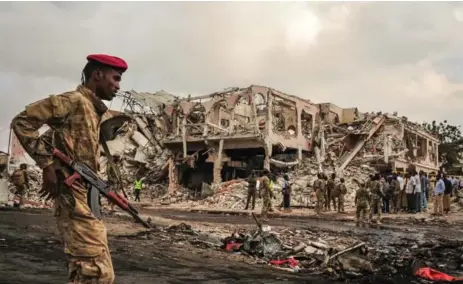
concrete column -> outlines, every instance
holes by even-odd
[[[174,159],[172,158],[170,158],[168,162],[168,171],[169,183],[169,187],[168,189],[169,193],[174,193],[178,188],[178,171],[175,165]]]
[[[217,184],[222,182],[221,174],[222,166],[222,158],[223,146],[224,142],[222,138],[219,143],[219,144],[218,148],[215,149],[214,158],[213,178],[213,183]]]

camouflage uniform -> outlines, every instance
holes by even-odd
[[[252,210],[256,209],[255,208],[256,191],[257,191],[256,187],[257,181],[255,177],[256,176],[251,176],[248,182],[248,191],[247,200],[245,208],[245,210],[247,210],[252,199]]]
[[[336,212],[336,197],[334,197],[332,196],[336,186],[336,183],[334,179],[330,178],[326,183],[325,202],[325,206],[324,204],[325,210],[326,210],[330,211],[331,209],[330,203],[333,202],[333,208]]]
[[[47,133],[47,139],[53,139],[55,146],[66,154],[87,165],[97,173],[99,169],[99,139],[100,123],[111,117],[104,103],[90,90],[84,86],[80,85],[77,90],[44,99],[27,106],[25,110],[15,117],[12,122],[12,128],[22,145],[42,169],[51,165],[58,171],[60,194],[55,201],[55,214],[58,230],[64,243],[64,251],[68,256],[69,283],[113,283],[115,278],[107,239],[107,233],[104,223],[93,215],[87,202],[87,189],[80,183],[75,183],[69,188],[64,183],[64,179],[71,174],[68,169],[58,160],[47,154],[46,146],[38,138],[39,134],[38,129],[45,123],[52,127]]]
[[[16,190],[15,194],[19,196],[19,205],[21,208],[24,204],[24,197],[26,192],[26,188],[29,188],[29,178],[27,172],[27,170],[23,168],[21,164],[21,168],[14,171],[12,175],[12,181],[16,188]]]
[[[317,214],[321,214],[320,213],[324,205],[325,189],[325,182],[324,180],[319,178],[314,183],[314,189],[316,192],[317,201],[315,210]]]
[[[370,201],[369,191],[368,190],[364,184],[362,184],[357,191],[355,196],[356,212],[356,224],[358,227],[360,220],[363,223],[368,211],[368,205]]]
[[[377,209],[378,213],[378,217],[377,222],[380,223],[382,215],[382,198],[384,194],[382,190],[380,182],[376,180],[375,180],[371,182],[371,193],[370,212],[369,217],[370,221],[372,219],[375,208]]]
[[[335,184],[334,187],[331,192],[331,199],[333,203],[334,209],[334,210],[338,209],[338,211],[340,210],[339,206],[340,198],[340,182],[339,184]]]
[[[337,186],[339,192],[338,203],[338,212],[345,212],[344,203],[345,199],[344,197],[346,193],[347,195],[347,189],[345,183],[339,183]]]
[[[271,205],[270,202],[271,198],[273,198],[273,193],[270,187],[270,181],[268,177],[264,175],[261,180],[262,185],[261,186],[260,196],[263,200],[262,208],[261,213],[261,218],[263,219],[267,219],[269,210]]]

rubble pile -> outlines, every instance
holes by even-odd
[[[122,118],[124,121],[120,127],[115,127],[115,134],[110,136],[107,143],[111,156],[120,158],[117,164],[123,185],[127,194],[131,197],[133,193],[131,189],[137,175],[145,177],[143,194],[153,198],[167,193],[167,184],[164,180],[167,173],[167,161],[170,156],[169,151],[162,148],[158,142],[162,137],[162,132],[158,127],[159,122],[148,115],[132,115],[134,116]],[[28,173],[30,180],[30,187],[26,192],[26,199],[30,206],[35,207],[49,206],[49,204],[37,194],[42,185],[42,171],[35,165],[29,165],[28,169]],[[103,179],[107,179],[107,159],[104,151],[101,146],[101,150],[100,167],[100,175]],[[18,199],[13,196],[17,188],[11,183],[9,184],[10,194],[9,200]],[[116,116],[114,125],[119,126],[120,121],[120,117]]]

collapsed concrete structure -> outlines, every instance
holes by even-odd
[[[153,93],[125,92],[120,95],[123,101],[123,112],[112,111],[113,118],[103,123],[101,129],[112,155],[121,157],[120,168],[124,185],[129,188],[136,177],[144,176],[152,197],[161,196],[165,193],[185,199],[182,188],[187,188],[207,197],[228,187],[227,181],[247,178],[252,171],[277,168],[289,173],[296,184],[293,197],[304,205],[311,193],[310,187],[318,172],[329,174],[335,172],[340,176],[344,176],[351,187],[348,196],[353,197],[354,186],[352,178],[365,178],[374,171],[404,171],[410,163],[428,173],[437,172],[439,168],[438,153],[438,139],[417,124],[409,122],[406,117],[379,113],[360,113],[357,108],[341,108],[331,103],[316,104],[308,100],[299,98],[268,87],[253,85],[245,88],[230,88],[204,96],[181,98],[163,91]],[[235,186],[234,197],[245,195],[246,182],[242,182],[242,186]],[[101,175],[106,176],[106,157],[102,148]],[[214,198],[206,202],[217,202]],[[233,206],[239,204],[233,200]]]
[[[356,109],[342,109],[332,104],[320,104],[323,121],[331,127],[325,128],[329,146],[333,148],[337,161],[337,167],[338,171],[342,170],[355,158],[368,163],[379,170],[388,171],[404,172],[410,164],[414,164],[417,170],[429,173],[437,173],[439,169],[438,139],[418,124],[408,121],[407,117],[400,117],[396,114],[368,113],[361,113]]]
[[[316,133],[316,119],[318,112],[318,106],[309,101],[286,94],[268,87],[252,85],[246,88],[231,88],[205,96],[191,97],[176,102],[166,109],[172,120],[172,131],[162,142],[165,147],[169,149],[178,160],[184,159],[189,161],[189,168],[178,171],[178,181],[185,186],[199,187],[203,181],[209,183],[217,183],[233,179],[247,177],[251,171],[264,168],[269,169],[271,164],[277,165],[286,165],[287,159],[294,163],[302,158],[302,154],[312,150],[313,137]]]

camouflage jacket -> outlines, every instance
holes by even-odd
[[[261,178],[262,187],[261,185],[261,187],[260,196],[264,199],[269,199],[273,197],[273,192],[270,187],[270,181],[268,177],[266,176],[265,176]]]
[[[11,176],[12,181],[14,185],[19,186],[25,185],[28,186],[29,184],[29,178],[26,170],[22,169],[16,169]]]
[[[334,179],[329,179],[326,183],[326,189],[328,192],[332,192],[335,188],[336,187],[336,183]]]
[[[88,165],[93,171],[99,171],[99,139],[100,123],[111,117],[105,104],[90,90],[84,86],[80,85],[76,90],[59,95],[49,97],[29,105],[19,114],[14,118],[11,125],[13,130],[21,144],[32,158],[35,160],[39,167],[43,168],[53,163],[57,168],[61,164],[51,156],[49,150],[39,138],[39,134],[38,130],[45,124],[49,125],[51,129],[50,135],[48,137],[56,147],[73,158]],[[64,171],[65,175],[69,174]]]
[[[347,194],[347,188],[345,184],[346,183],[340,183],[341,184],[338,184],[337,188],[338,186],[339,190],[340,194],[343,195]]]
[[[314,181],[313,187],[315,191],[320,190],[321,192],[325,192],[325,187],[326,185],[324,180],[322,179],[316,179],[318,180]]]
[[[367,205],[370,201],[370,195],[368,190],[365,186],[361,186],[357,191],[355,197],[355,204],[358,206],[367,206]]]
[[[384,198],[384,193],[382,190],[381,185],[379,181],[374,180],[374,181],[371,182],[371,191],[372,199],[374,200],[381,199],[383,196]]]
[[[394,194],[392,195],[396,195],[399,194],[401,190],[400,188],[400,184],[398,180],[391,180],[390,185],[390,191]]]

